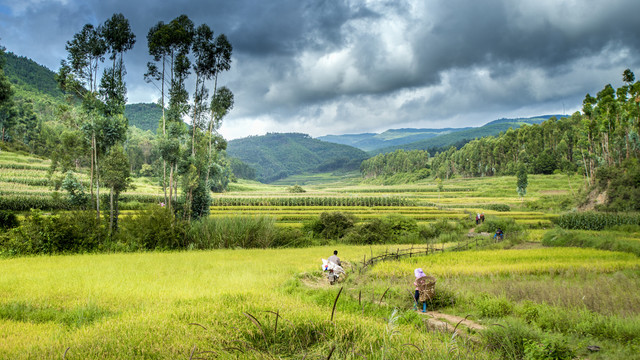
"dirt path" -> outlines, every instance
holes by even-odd
[[[429,311],[427,312],[417,311],[417,313],[426,317],[428,324],[439,330],[448,332],[453,334],[454,332],[459,335],[474,341],[479,341],[476,335],[478,331],[485,329],[485,326],[479,324],[466,318],[434,311]]]

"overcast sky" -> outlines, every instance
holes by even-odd
[[[107,0],[0,0],[0,42],[7,50],[30,58],[56,72],[66,55],[65,43],[87,23],[98,25],[119,11],[129,20],[137,39],[134,49],[125,55],[129,103],[158,101],[160,95],[158,89],[142,80],[149,57],[146,38],[149,28],[159,21],[168,22],[182,14],[188,15],[196,25],[207,23],[217,34],[225,33],[233,46],[232,70],[220,76],[220,83],[229,87],[235,94],[235,107],[223,123],[221,133],[229,139],[274,132],[301,132],[316,136],[347,133],[380,132],[390,128],[413,127],[429,128],[479,126],[496,118],[571,113],[579,109],[586,92],[594,95],[608,83],[620,87],[622,71],[627,68],[640,73],[640,0],[417,0],[361,1],[339,0],[209,0],[187,1]]]

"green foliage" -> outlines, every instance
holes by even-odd
[[[292,197],[270,197],[258,198],[254,197],[250,198],[244,197],[215,197],[212,201],[212,206],[366,206],[370,207],[377,206],[415,206],[414,202],[410,200],[397,197]]]
[[[250,166],[239,159],[234,157],[230,157],[230,165],[232,169],[233,174],[238,178],[252,180],[256,179],[256,170]]]
[[[512,241],[516,241],[524,232],[523,226],[517,223],[513,218],[508,218],[490,216],[486,218],[485,222],[476,227],[476,232],[487,232],[494,235],[498,228],[502,229],[505,237]]]
[[[0,210],[0,229],[6,230],[9,229],[19,226],[19,222],[16,216],[13,212],[5,210]]]
[[[364,223],[356,225],[342,240],[343,243],[354,244],[369,245],[374,244],[397,243],[402,243],[415,242],[418,238],[418,227],[415,219],[399,215],[390,215],[385,217],[375,218]]]
[[[222,217],[202,218],[192,223],[188,236],[189,240],[188,247],[196,249],[243,248],[266,248],[271,246],[276,240],[278,236],[278,232],[275,227],[275,222],[273,217],[265,216],[231,216],[227,217]],[[288,240],[280,238],[279,244],[286,244]]]
[[[509,315],[513,312],[513,304],[507,299],[503,297],[496,298],[491,296],[481,296],[474,299],[474,304],[480,313],[482,317],[500,318]]]
[[[532,329],[521,321],[513,319],[507,321],[503,324],[490,326],[482,333],[484,340],[487,345],[488,349],[498,352],[502,359],[517,360],[523,359],[525,355],[525,346],[531,341],[537,341],[542,337],[538,332]]]
[[[306,191],[301,186],[297,184],[287,188],[287,191],[290,193],[305,193]]]
[[[125,107],[125,115],[129,121],[129,126],[133,126],[143,130],[155,133],[161,123],[162,115],[162,109],[158,104],[152,103],[140,103],[136,104],[127,104]]]
[[[452,233],[457,235],[462,234],[465,230],[463,226],[458,222],[452,222],[445,219],[440,219],[435,222],[429,224],[425,226],[421,226],[419,230],[420,236],[424,239],[428,241],[439,237],[444,234]]]
[[[88,194],[84,193],[84,188],[80,181],[78,181],[72,172],[68,171],[62,183],[61,188],[66,191],[67,191],[69,200],[72,206],[82,207],[88,204],[89,198]]]
[[[599,206],[599,210],[610,211],[640,211],[640,164],[637,158],[633,158],[624,162],[621,166],[605,167],[598,170],[596,187],[601,191],[607,191],[607,199],[606,204]]]
[[[496,120],[476,128],[448,129],[448,132],[440,135],[402,145],[381,148],[371,151],[372,154],[387,153],[402,149],[406,151],[412,150],[437,149],[445,149],[458,144],[463,144],[471,140],[483,137],[494,136],[511,128],[515,129],[525,124],[537,124],[543,122],[548,117],[536,117],[525,119],[504,119]]]
[[[505,204],[487,204],[489,205],[484,205],[484,208],[491,210],[502,212],[507,212],[511,210],[511,208],[509,205]]]
[[[570,360],[575,358],[576,354],[574,350],[570,348],[566,340],[562,336],[552,335],[544,335],[539,343],[538,341],[526,340],[524,348],[524,360]]]
[[[360,162],[369,156],[361,150],[349,146],[330,143],[314,139],[307,135],[295,133],[270,133],[263,136],[251,136],[246,138],[233,140],[229,142],[227,149],[228,155],[239,159],[256,170],[257,180],[268,183],[291,175],[309,172],[322,172],[331,167],[331,171],[356,169],[360,166]],[[329,165],[339,159],[341,160],[330,166]]]
[[[186,236],[188,229],[188,223],[174,218],[174,216],[168,208],[155,205],[139,213],[134,217],[124,217],[120,222],[120,230],[115,239],[117,243],[114,246],[119,249],[132,251],[141,250],[156,250],[181,249],[186,248],[187,242]]]
[[[49,306],[45,307],[37,306],[24,302],[10,302],[0,306],[0,319],[4,319],[19,322],[26,322],[38,324],[47,323],[56,323],[64,325],[68,327],[79,327],[91,324],[96,321],[110,314],[110,312],[95,305],[89,304],[85,306],[80,306],[68,309],[62,309]]]
[[[421,150],[406,151],[402,150],[396,150],[395,152],[377,155],[362,162],[360,169],[362,176],[366,178],[389,177],[401,173],[416,173],[415,181],[429,176],[428,164],[429,160],[429,156],[428,152]]]
[[[0,240],[0,253],[12,255],[71,253],[97,251],[106,236],[106,231],[96,218],[94,212],[82,211],[67,212],[57,215],[43,216],[39,210],[33,210],[25,219],[21,226],[13,229],[6,233]]]
[[[526,191],[528,184],[527,171],[525,166],[521,163],[518,167],[517,176],[517,192],[520,197],[524,197],[526,195]]]
[[[339,212],[322,212],[319,217],[319,218],[310,223],[305,224],[305,228],[309,229],[315,234],[328,239],[336,239],[344,237],[348,230],[354,227],[356,219],[352,214]]]
[[[631,253],[640,256],[640,243],[636,240],[627,240],[618,238],[615,234],[591,234],[578,231],[565,230],[556,228],[545,233],[541,242],[543,246],[554,247],[566,247],[571,246],[575,247],[590,248]]]
[[[560,227],[564,229],[591,230],[601,230],[615,226],[624,225],[640,225],[640,214],[626,213],[612,213],[590,212],[570,212],[561,215],[551,220]]]

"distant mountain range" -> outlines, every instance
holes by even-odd
[[[480,127],[429,129],[410,128],[396,129],[391,129],[379,134],[371,133],[336,135],[328,135],[319,137],[316,139],[356,147],[373,155],[390,152],[400,149],[407,150],[431,150],[447,148],[451,146],[459,147],[467,142],[480,137],[496,135],[511,128],[517,128],[525,124],[538,124],[553,116],[559,118],[563,115],[544,115],[529,118],[507,119],[500,119],[492,121]]]
[[[312,138],[308,135],[297,133],[269,133],[262,136],[253,136],[229,141],[227,151],[230,156],[237,158],[256,170],[257,180],[268,183],[277,180],[296,174],[358,170],[361,162],[369,157],[367,153],[354,147],[327,142]]]

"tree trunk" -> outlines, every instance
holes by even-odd
[[[170,166],[169,185],[169,196],[168,207],[170,211],[172,207],[173,183],[173,166]]]
[[[94,154],[95,134],[92,134],[91,151],[91,162],[90,181],[90,192],[91,198],[93,201],[93,189],[94,161]]]
[[[100,191],[99,182],[99,164],[97,154],[97,148],[95,152],[96,160],[95,158],[96,176],[96,202],[97,216],[97,220],[100,221],[100,206],[99,189]]]
[[[114,209],[114,190],[113,185],[110,190],[110,215],[109,234],[111,235],[113,232]]]

